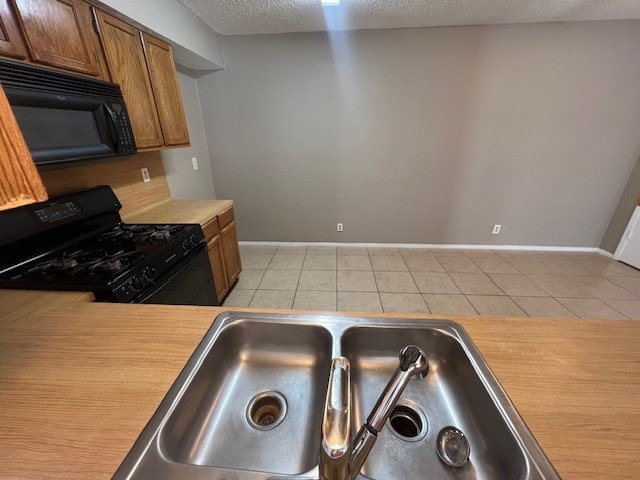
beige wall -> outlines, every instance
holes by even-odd
[[[168,149],[161,152],[163,163],[172,197],[178,199],[200,199],[215,198],[215,194],[211,171],[211,166],[200,106],[200,101],[196,81],[187,69],[179,67],[178,75],[189,132],[191,145],[187,147]],[[193,170],[191,157],[196,157],[198,161],[198,170]]]
[[[598,247],[640,151],[640,21],[626,21],[366,31],[330,34],[318,33],[224,37],[226,69],[197,79],[217,196],[235,200],[240,238],[246,240],[558,245]],[[502,223],[503,235],[490,235],[494,223]],[[335,222],[344,222],[344,233],[335,232]]]

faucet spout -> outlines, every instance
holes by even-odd
[[[427,356],[420,348],[412,345],[402,348],[399,357],[399,365],[383,391],[370,414],[351,443],[349,438],[350,432],[351,403],[350,370],[349,361],[343,357],[337,357],[332,363],[329,385],[322,426],[322,442],[320,460],[320,480],[353,480],[361,469],[377,439],[378,434],[394,408],[412,377],[424,378],[428,371]],[[338,419],[344,419],[347,424],[346,428],[337,428]],[[345,438],[348,446],[346,455],[343,447]],[[329,444],[339,447],[332,450],[326,448]],[[346,413],[342,410],[338,411],[337,406],[346,408]],[[327,434],[334,435],[327,440]]]
[[[349,360],[344,357],[338,357],[332,360],[327,394],[324,409],[321,428],[322,438],[320,452],[320,480],[329,480],[346,479],[348,475],[351,441],[351,396],[350,365]]]

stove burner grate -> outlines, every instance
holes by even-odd
[[[108,273],[112,275],[128,267],[144,256],[138,251],[125,252],[123,249],[111,252],[107,250],[101,249],[89,251],[76,250],[69,253],[65,252],[55,258],[46,260],[38,263],[30,268],[25,273],[26,276],[38,278],[43,277],[49,279],[59,277],[72,276],[87,271],[92,274]]]
[[[178,234],[184,230],[184,227],[180,225],[147,225],[143,224],[139,225],[127,225],[119,226],[112,230],[101,234],[98,239],[102,244],[119,244],[124,241],[129,240],[135,244],[146,243],[163,242],[167,243]]]
[[[121,251],[115,254],[107,255],[101,260],[89,266],[89,271],[92,273],[108,273],[112,275],[122,270],[127,268],[137,260],[143,257],[143,255],[137,251],[127,252]]]

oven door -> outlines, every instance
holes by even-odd
[[[156,282],[134,299],[133,303],[185,305],[219,306],[216,290],[208,255],[203,244],[195,251],[156,280]]]

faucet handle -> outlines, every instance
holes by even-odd
[[[399,356],[400,362],[399,369],[404,372],[411,370],[412,374],[420,378],[424,378],[427,374],[428,370],[428,365],[427,356],[421,348],[413,345],[408,345],[401,349]]]
[[[321,460],[320,465],[320,479],[347,478],[351,444],[351,396],[350,363],[346,357],[337,357],[332,360],[327,393],[323,413],[321,429],[322,437],[320,451]]]

